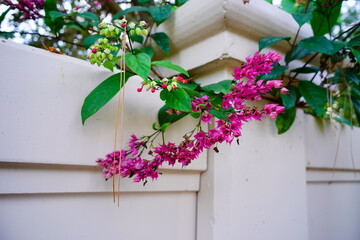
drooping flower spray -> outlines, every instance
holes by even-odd
[[[268,93],[274,89],[281,89],[283,85],[282,80],[273,80],[265,81],[260,79],[256,80],[259,75],[269,73],[273,67],[273,64],[281,60],[280,55],[274,52],[270,52],[267,54],[261,54],[257,53],[252,57],[248,57],[243,65],[238,67],[233,70],[234,79],[232,83],[230,92],[222,96],[221,102],[215,105],[210,100],[208,95],[204,92],[201,93],[202,97],[196,97],[191,100],[191,112],[194,114],[199,114],[199,121],[193,130],[185,134],[182,141],[178,144],[170,142],[162,144],[158,146],[153,146],[154,139],[159,135],[160,130],[155,131],[152,135],[148,136],[138,137],[132,134],[128,146],[128,150],[115,151],[106,155],[106,157],[98,159],[97,163],[102,166],[105,179],[108,179],[117,174],[123,177],[132,177],[134,182],[138,182],[142,181],[146,183],[148,178],[157,179],[159,175],[159,167],[166,163],[172,166],[179,162],[184,168],[198,157],[206,149],[214,148],[215,151],[218,151],[217,145],[224,142],[230,144],[242,135],[241,133],[243,124],[251,120],[256,120],[260,121],[266,115],[273,119],[277,117],[277,115],[285,110],[285,108],[276,104],[265,104],[263,108],[255,106],[248,106],[245,101],[255,102],[262,100],[262,94]],[[217,120],[214,128],[207,131],[203,130],[202,124],[208,124],[214,122],[214,116],[222,118]],[[161,90],[165,87],[160,84],[153,84],[150,89]],[[170,90],[176,92],[176,88]]]

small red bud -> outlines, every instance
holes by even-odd
[[[142,92],[142,88],[137,88],[138,93],[139,92]]]
[[[124,23],[122,23],[121,26],[123,28],[125,28],[127,25]]]
[[[178,87],[174,85],[173,88],[173,90],[176,90],[177,88]]]
[[[163,89],[167,88],[167,84],[165,83],[163,83],[162,86],[162,88],[165,88]]]
[[[92,53],[97,53],[97,50],[95,49],[91,49]]]
[[[151,91],[153,93],[155,93],[155,88],[152,88]]]

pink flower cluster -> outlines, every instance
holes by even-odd
[[[40,13],[39,11],[43,9],[44,9],[44,0],[18,0],[14,3],[13,0],[4,0],[4,3],[9,6],[10,6],[11,9],[17,9],[22,13],[21,16],[21,20],[25,20],[32,19],[34,20],[38,18],[42,18],[43,17]]]
[[[202,151],[196,145],[193,140],[186,139],[178,145],[170,142],[153,148],[153,151],[148,153],[153,157],[152,161],[147,160],[140,157],[136,156],[141,148],[143,147],[144,142],[142,139],[138,139],[135,135],[131,135],[132,138],[129,143],[129,151],[122,150],[121,155],[119,150],[112,153],[107,154],[105,158],[101,158],[97,160],[98,165],[102,166],[105,179],[109,179],[114,175],[120,173],[121,177],[134,177],[133,181],[138,182],[146,180],[147,178],[156,179],[158,178],[158,168],[165,162],[172,166],[177,162],[181,163],[183,167],[187,166],[193,160],[197,158]],[[121,167],[119,167],[120,161],[121,163]]]
[[[234,72],[234,78],[235,80],[239,80],[243,78],[247,78],[250,80],[255,80],[256,76],[258,76],[264,73],[270,73],[272,66],[273,62],[278,62],[281,60],[281,56],[277,53],[273,51],[271,51],[267,54],[259,54],[259,52],[256,52],[253,57],[247,57],[246,59],[246,63],[245,63],[238,67],[233,70]]]
[[[216,144],[225,142],[231,144],[235,138],[241,137],[243,123],[252,120],[261,120],[266,114],[271,118],[276,118],[278,114],[285,110],[285,108],[276,104],[267,104],[261,109],[255,106],[250,107],[245,105],[245,100],[258,101],[262,99],[261,94],[266,93],[276,88],[282,88],[282,80],[263,81],[263,80],[256,81],[256,76],[265,73],[269,73],[272,68],[272,63],[280,60],[280,56],[272,51],[266,55],[256,53],[253,58],[248,57],[246,63],[241,67],[234,69],[234,78],[237,82],[230,93],[223,96],[223,100],[221,106],[223,111],[224,117],[216,121],[215,127],[207,132],[198,127],[196,133],[192,136],[194,132],[184,136],[184,140],[178,145],[170,142],[153,148],[147,153],[153,160],[147,160],[140,157],[141,153],[147,148],[148,138],[146,137],[139,139],[134,135],[132,135],[129,143],[129,151],[122,150],[121,155],[119,151],[106,155],[105,159],[100,159],[96,162],[103,167],[103,172],[106,179],[110,178],[114,175],[120,173],[122,177],[134,177],[134,182],[144,181],[148,178],[154,179],[158,179],[158,169],[165,162],[172,166],[176,163],[180,163],[184,167],[191,163],[195,159],[206,149],[213,147],[217,150]],[[195,98],[191,101],[192,111],[196,113],[200,113],[200,120],[204,123],[210,123],[213,116],[210,112],[214,108],[210,102],[208,96],[204,96]],[[247,77],[246,81],[240,80]]]

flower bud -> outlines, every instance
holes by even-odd
[[[130,30],[130,35],[134,35],[135,31],[134,30]]]
[[[155,81],[151,81],[150,84],[153,88],[154,87],[157,85]]]
[[[167,88],[168,91],[171,91],[173,89],[171,85],[168,85]]]
[[[113,55],[111,54],[110,54],[107,56],[110,61],[113,59]]]
[[[109,31],[111,32],[115,30],[115,27],[113,25],[109,25],[108,28]]]
[[[105,22],[103,22],[97,25],[99,26],[97,27],[102,28],[106,28],[107,27],[107,23]]]
[[[143,29],[142,32],[143,35],[147,36],[148,34],[148,30],[147,29]]]
[[[105,54],[109,54],[110,53],[110,49],[105,49],[104,52]]]
[[[142,30],[140,28],[136,28],[135,30],[137,35],[141,35],[142,34]]]
[[[289,92],[290,91],[286,88],[284,87],[280,89],[280,94],[288,94]]]
[[[140,21],[139,24],[139,26],[144,27],[148,26],[146,25],[148,24],[144,21]]]
[[[128,26],[132,29],[134,29],[136,25],[134,22],[131,22]]]

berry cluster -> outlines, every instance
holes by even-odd
[[[148,35],[147,26],[146,22],[141,21],[137,24],[133,22],[128,23],[126,19],[121,20],[116,20],[113,24],[104,22],[99,24],[98,26],[100,30],[99,34],[105,37],[98,39],[96,43],[91,46],[88,54],[88,58],[92,64],[96,64],[99,66],[107,60],[111,61],[116,53],[120,49],[114,45],[121,44],[120,40],[122,32],[132,35],[136,34],[137,35]]]
[[[118,51],[118,47],[112,45],[107,38],[99,38],[96,43],[92,45],[91,50],[88,54],[88,58],[90,61],[90,63],[95,64],[95,63],[99,66],[106,60],[112,60],[114,56],[111,52],[116,52]]]
[[[136,90],[139,92],[141,92],[145,86],[146,91],[150,91],[149,90],[153,93],[157,90],[167,89],[169,91],[175,90],[178,88],[177,83],[180,82],[184,83],[188,83],[188,80],[185,79],[180,76],[176,76],[171,79],[165,78],[161,79],[163,80],[155,79],[154,79],[150,81],[143,81],[141,87]]]

